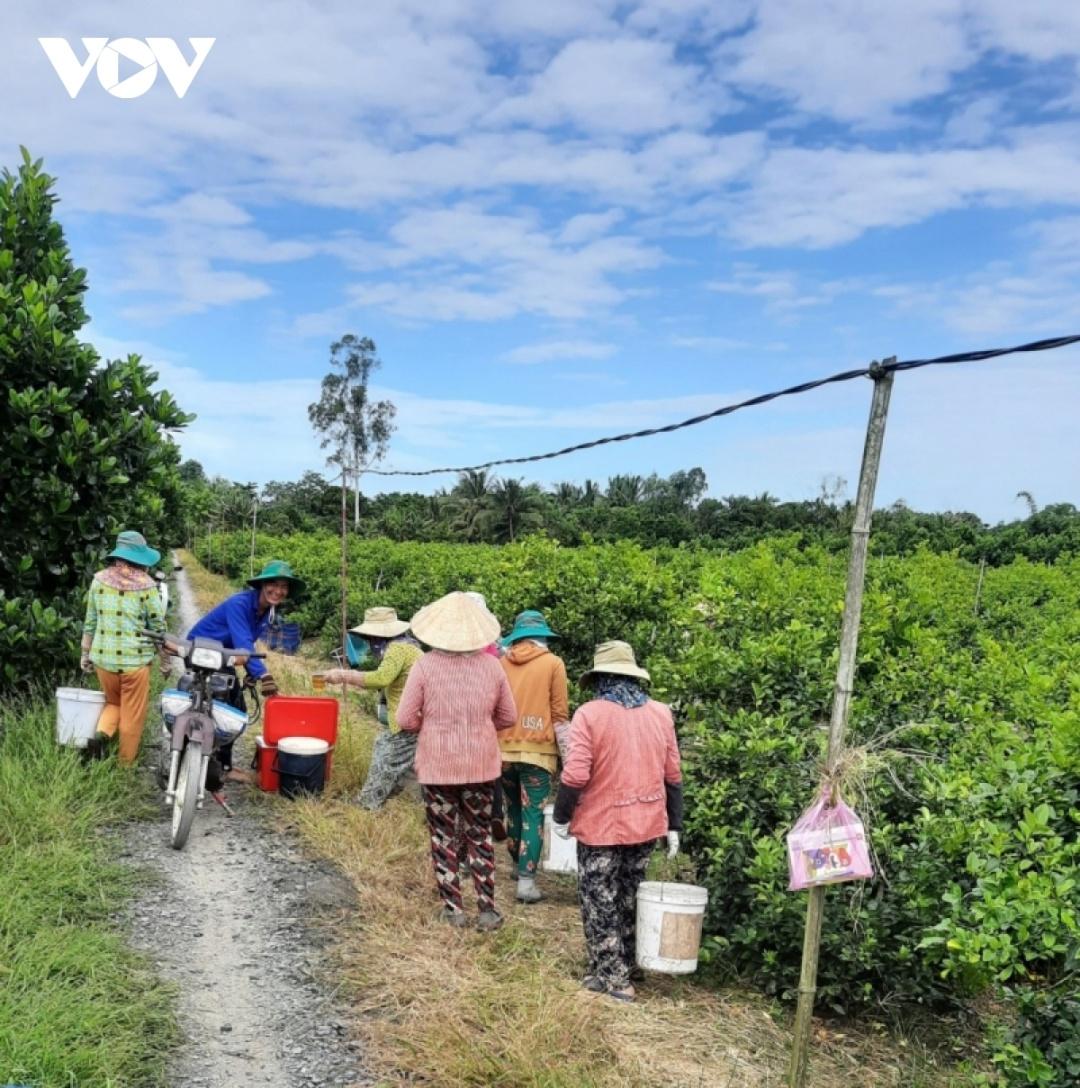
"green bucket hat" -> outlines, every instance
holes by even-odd
[[[289,563],[281,560],[270,560],[259,574],[248,580],[247,585],[258,590],[263,582],[285,580],[289,585],[289,599],[297,598],[303,594],[306,587],[304,582],[295,575]]]
[[[550,629],[542,613],[536,610],[526,610],[521,612],[516,616],[513,629],[501,641],[504,646],[508,646],[519,640],[527,638],[559,638],[558,634]]]
[[[159,551],[149,547],[143,535],[134,531],[122,531],[118,535],[114,549],[109,554],[107,558],[118,558],[139,566],[149,568],[157,564],[161,556]]]

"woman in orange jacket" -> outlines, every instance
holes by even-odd
[[[558,753],[555,727],[564,725],[569,718],[566,669],[562,660],[548,649],[548,639],[559,637],[551,630],[540,611],[528,610],[517,615],[513,629],[503,641],[510,648],[501,660],[517,707],[517,722],[499,735],[503,765],[501,781],[506,805],[508,847],[517,867],[517,900],[531,904],[542,898],[535,881],[542,850],[544,816],[543,811],[557,767]]]

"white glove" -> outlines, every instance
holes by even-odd
[[[570,722],[561,722],[554,726],[557,745],[560,757],[565,763],[569,753]]]
[[[570,827],[569,823],[552,823],[552,831],[561,838],[567,840],[570,836]]]
[[[669,859],[673,858],[678,854],[680,845],[680,836],[678,831],[671,830],[667,832],[667,856]]]

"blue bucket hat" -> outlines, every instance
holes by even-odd
[[[526,610],[521,612],[516,616],[513,629],[501,641],[504,646],[508,646],[517,641],[527,638],[560,638],[548,625],[542,613],[536,610]]]
[[[134,531],[122,531],[118,536],[113,550],[106,558],[118,558],[139,566],[149,568],[157,564],[160,559],[160,552],[148,546],[146,541],[142,534]]]

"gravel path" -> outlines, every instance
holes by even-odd
[[[275,828],[248,786],[233,786],[227,798],[236,815],[230,818],[210,799],[199,813],[186,848],[176,852],[169,844],[169,811],[163,804],[160,819],[133,827],[125,836],[124,857],[154,874],[155,882],[133,906],[130,918],[134,945],[148,952],[178,991],[180,1023],[187,1041],[179,1048],[169,1078],[170,1088],[291,1088],[359,1086],[375,1083],[364,1071],[360,1043],[348,1039],[346,1025],[324,983],[328,975],[322,952],[330,924],[352,924],[353,887],[332,867],[304,856],[295,838]],[[185,572],[179,571],[176,580],[178,626],[185,632],[197,616]],[[252,749],[238,744],[236,766],[246,766]],[[158,727],[153,712],[147,729]]]

